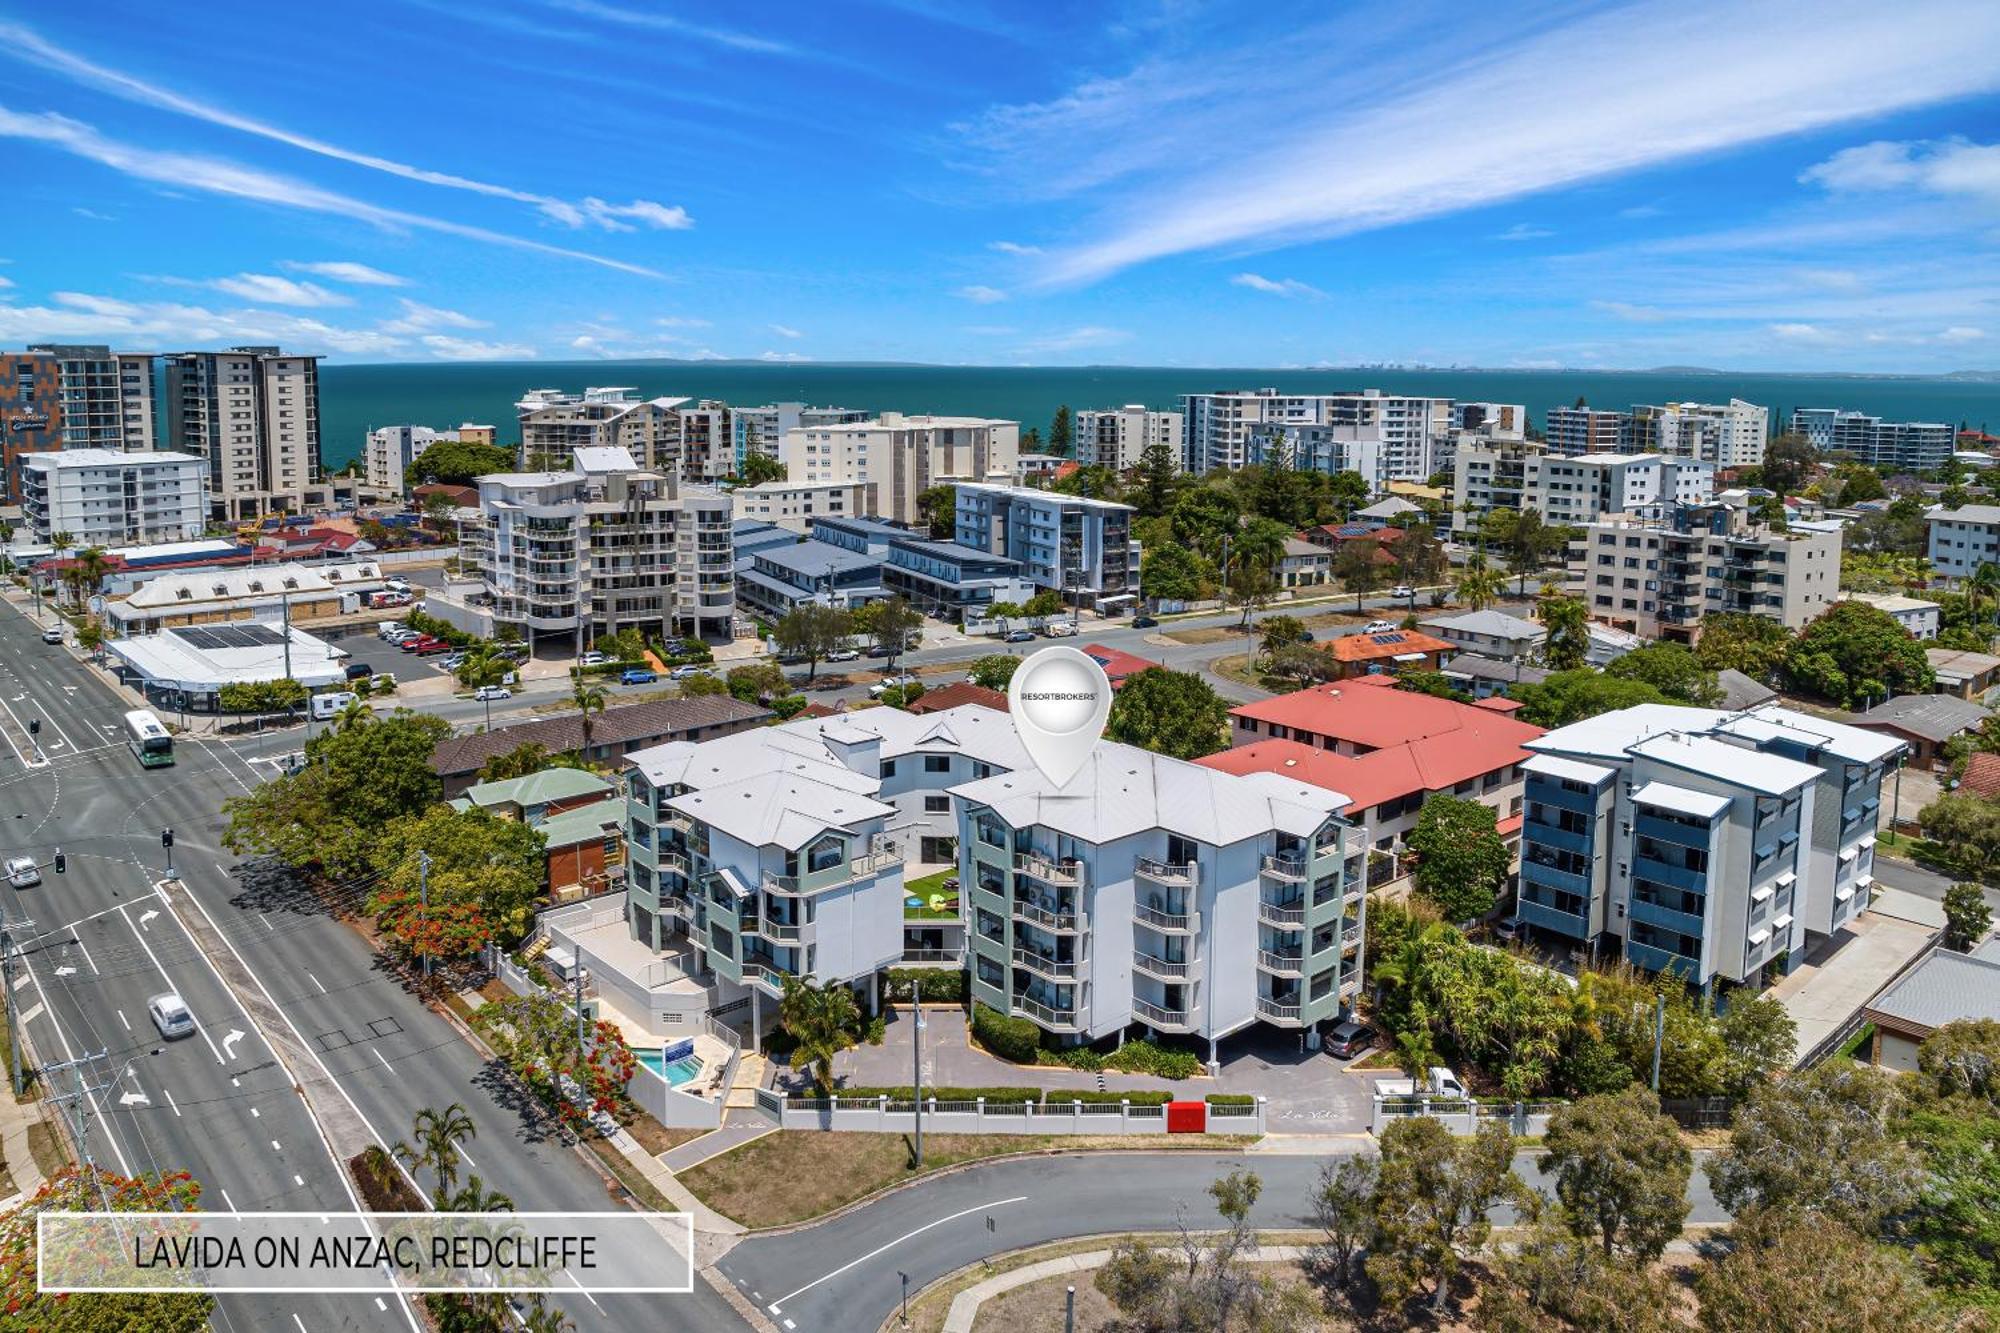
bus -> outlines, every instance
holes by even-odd
[[[124,720],[128,745],[143,767],[150,768],[174,765],[173,744],[171,734],[151,711],[135,710],[124,714]]]

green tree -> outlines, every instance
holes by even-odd
[[[195,1212],[202,1189],[188,1172],[173,1171],[128,1178],[96,1167],[63,1167],[29,1198],[0,1215],[0,1309],[6,1329],[61,1333],[204,1333],[215,1310],[215,1298],[207,1293],[187,1290],[169,1292],[44,1294],[38,1291],[39,1215],[70,1212]]]
[[[1292,643],[1267,652],[1263,661],[1263,672],[1274,679],[1295,681],[1301,686],[1336,679],[1341,665],[1331,654],[1308,643]]]
[[[817,988],[796,975],[784,974],[779,1016],[780,1026],[795,1043],[792,1059],[793,1067],[809,1070],[819,1097],[831,1097],[834,1085],[833,1062],[838,1053],[849,1044],[848,1030],[856,1025],[860,1016],[852,990],[841,983]]]
[[[1415,589],[1436,583],[1443,577],[1449,566],[1442,544],[1429,524],[1413,523],[1389,543],[1387,549],[1393,561],[1398,581]]]
[[[571,701],[578,711],[582,734],[580,753],[587,757],[592,747],[593,729],[592,713],[602,715],[607,705],[607,693],[603,686],[586,676],[578,675],[573,679]]]
[[[1905,1077],[1903,1088],[1915,1106],[1926,1107],[1944,1103],[1967,1116],[2000,1114],[2000,1021],[1981,1019],[1953,1021],[1933,1032],[1919,1047],[1917,1071]]]
[[[956,487],[949,484],[940,484],[928,488],[919,493],[916,499],[916,509],[931,538],[937,540],[952,540],[956,529]]]
[[[1894,695],[1929,692],[1935,676],[1925,656],[1924,647],[1895,618],[1873,606],[1858,602],[1839,602],[1808,624],[1787,651],[1782,670],[1794,687],[1853,710]]]
[[[1269,565],[1249,563],[1238,566],[1231,575],[1228,587],[1228,601],[1242,612],[1241,627],[1247,629],[1256,612],[1270,603],[1277,591],[1277,581]]]
[[[1259,624],[1262,632],[1261,649],[1266,654],[1276,654],[1280,649],[1300,644],[1306,633],[1302,620],[1295,616],[1282,614],[1269,617]]]
[[[1347,521],[1356,510],[1367,505],[1371,492],[1369,481],[1357,471],[1346,470],[1334,474],[1329,478],[1327,500],[1330,510],[1322,521]]]
[[[1516,1232],[1507,1251],[1489,1260],[1487,1280],[1480,1285],[1475,1325],[1491,1333],[1686,1333],[1687,1325],[1679,1316],[1682,1298],[1674,1278],[1662,1270],[1613,1261],[1587,1236],[1578,1236],[1578,1225],[1562,1206],[1541,1207],[1525,1229]]]
[[[1062,457],[1073,457],[1075,452],[1072,415],[1067,403],[1058,406],[1053,416],[1048,437],[1048,452]]]
[[[971,683],[990,689],[1004,691],[1009,687],[1012,678],[1022,659],[1008,654],[990,654],[977,659],[972,666],[967,678]]]
[[[1008,630],[1010,623],[1023,615],[1023,608],[1019,603],[1008,601],[995,601],[986,608],[988,616],[998,623],[1000,632],[1004,635]]]
[[[1589,620],[1587,608],[1581,598],[1546,596],[1538,600],[1536,613],[1546,632],[1542,655],[1550,668],[1560,672],[1581,669],[1586,663],[1589,646]]]
[[[787,480],[789,474],[785,463],[773,456],[758,452],[746,453],[740,477],[743,484],[753,486]]]
[[[1207,1190],[1226,1226],[1218,1232],[1196,1231],[1181,1210],[1176,1243],[1160,1248],[1140,1239],[1121,1243],[1097,1273],[1094,1284],[1122,1315],[1116,1326],[1127,1333],[1287,1333],[1316,1323],[1315,1303],[1298,1288],[1281,1285],[1254,1272],[1243,1257],[1256,1248],[1256,1234],[1247,1217],[1261,1191],[1261,1179],[1253,1173],[1238,1170],[1211,1182]]]
[[[1731,1248],[1699,1271],[1695,1284],[1703,1333],[1820,1333],[1834,1329],[1862,1333],[1903,1333],[1907,1330],[1950,1328],[1953,1321],[1924,1285],[1913,1259],[1896,1249],[1874,1244],[1836,1219],[1804,1215],[1733,1228]]]
[[[1836,1059],[1778,1081],[1753,1086],[1746,1101],[1738,1108],[1727,1151],[1711,1159],[1707,1169],[1717,1200],[1738,1217],[1755,1210],[1823,1217],[1871,1235],[1884,1217],[1899,1213],[1914,1202],[1921,1184],[1921,1166],[1914,1152],[1894,1134],[1898,1099],[1892,1074]]]
[[[1312,1248],[1311,1261],[1327,1273],[1336,1287],[1346,1287],[1358,1274],[1362,1253],[1369,1247],[1373,1225],[1380,1164],[1374,1156],[1365,1154],[1346,1154],[1324,1161],[1310,1199],[1313,1221],[1321,1230],[1325,1238]]]
[[[730,668],[725,674],[726,690],[733,697],[745,702],[756,703],[768,697],[778,697],[788,692],[789,686],[782,669],[772,662],[765,661]]]
[[[471,485],[481,476],[514,471],[516,467],[516,453],[512,448],[469,442],[442,440],[429,445],[414,461],[407,473],[414,484]]]
[[[805,658],[809,665],[808,682],[816,678],[817,665],[829,654],[842,648],[854,630],[852,614],[846,609],[805,602],[787,613],[774,628],[773,639],[783,654]]]
[[[588,765],[573,752],[553,756],[544,746],[534,742],[525,742],[509,750],[493,757],[478,771],[479,782],[497,782],[521,777],[553,767],[569,767],[587,769]]]
[[[1767,443],[1759,480],[1762,486],[1780,495],[1789,495],[1798,491],[1817,466],[1818,460],[1817,452],[1802,434],[1784,433]]]
[[[1446,920],[1460,923],[1480,918],[1492,909],[1509,870],[1511,855],[1496,830],[1495,810],[1477,801],[1435,793],[1426,799],[1406,844],[1417,857],[1415,884],[1417,891],[1435,902]]]
[[[1523,1187],[1512,1171],[1513,1139],[1503,1124],[1488,1122],[1471,1138],[1459,1139],[1434,1117],[1412,1117],[1392,1121],[1382,1133],[1373,1240],[1365,1268],[1391,1302],[1402,1303],[1429,1286],[1432,1311],[1444,1309],[1451,1282],[1462,1267],[1482,1251],[1491,1232],[1490,1211],[1500,1203],[1522,1198]]]
[[[1944,895],[1943,908],[1945,919],[1944,945],[1948,949],[1966,953],[1985,936],[1992,924],[1992,912],[1986,903],[1982,883],[1960,882],[1951,886]]]
[[[1712,670],[1733,669],[1760,681],[1769,681],[1781,666],[1794,637],[1793,632],[1776,619],[1746,613],[1712,613],[1703,618],[1696,654],[1702,665]]]
[[[1555,672],[1541,682],[1515,685],[1511,694],[1523,704],[1517,715],[1521,720],[1547,728],[1556,728],[1603,713],[1646,703],[1667,703],[1666,697],[1645,681],[1623,679],[1589,669]]]
[[[476,807],[462,812],[442,803],[424,812],[393,821],[380,832],[370,855],[376,874],[368,906],[386,931],[420,957],[444,958],[469,955],[497,935],[505,943],[522,937],[532,922],[533,905],[546,885],[545,839],[540,831],[520,821],[500,818]],[[425,853],[429,857],[427,882],[421,869]]]
[[[1198,600],[1207,594],[1214,577],[1213,567],[1195,550],[1176,544],[1148,548],[1140,567],[1142,595],[1152,602],[1168,601],[1185,602]]]
[[[1062,596],[1053,589],[1040,589],[1023,606],[1023,614],[1029,618],[1043,619],[1057,615],[1063,610]]]
[[[1468,556],[1455,584],[1455,596],[1476,611],[1482,610],[1498,598],[1504,591],[1504,578],[1496,571],[1490,568],[1484,552],[1475,551]]]
[[[476,689],[480,687],[499,684],[515,669],[513,661],[502,653],[495,644],[481,642],[469,650],[454,674],[464,687]]]
[[[400,1141],[391,1148],[392,1154],[413,1172],[419,1169],[431,1170],[434,1178],[433,1201],[440,1210],[446,1208],[457,1182],[458,1163],[464,1158],[458,1144],[476,1137],[476,1127],[462,1103],[454,1102],[441,1111],[431,1106],[417,1111],[413,1121],[412,1141]]]
[[[1835,475],[1840,481],[1838,503],[1843,506],[1850,506],[1867,501],[1887,498],[1887,491],[1880,474],[1871,468],[1856,464],[1845,464],[1835,468]]]
[[[1793,1067],[1797,1051],[1797,1024],[1782,1002],[1769,995],[1753,995],[1745,991],[1729,995],[1726,1007],[1715,1021],[1723,1052],[1716,1066],[1716,1076],[1725,1095],[1741,1098],[1754,1086]]]
[[[1699,707],[1715,707],[1723,697],[1714,671],[1704,666],[1697,654],[1682,644],[1661,642],[1649,644],[1615,660],[1605,667],[1604,674],[1612,678],[1641,681],[1652,686],[1667,700]]]
[[[1234,536],[1241,522],[1241,509],[1239,504],[1213,485],[1187,489],[1176,499],[1171,514],[1172,534],[1177,543],[1200,553],[1213,564],[1221,564],[1223,538]]]
[[[728,694],[728,687],[722,679],[710,674],[698,674],[682,680],[679,684],[680,697],[693,698]]]
[[[858,609],[852,616],[853,631],[866,636],[875,648],[886,656],[889,670],[893,671],[896,661],[907,649],[909,636],[921,630],[924,620],[923,616],[899,595],[886,600],[870,603]]]
[[[1148,516],[1164,515],[1170,509],[1179,486],[1180,461],[1170,446],[1162,442],[1147,445],[1141,453],[1137,470],[1138,485],[1135,506],[1141,514]]]
[[[1361,611],[1366,596],[1382,586],[1388,569],[1377,559],[1380,549],[1372,539],[1363,538],[1340,543],[1334,554],[1330,570],[1345,590],[1354,594],[1356,612]]]
[[[1228,705],[1205,680],[1195,674],[1162,669],[1141,672],[1129,679],[1113,700],[1105,733],[1112,740],[1190,761],[1227,747]]]
[[[1921,810],[1918,818],[1926,839],[1914,849],[1922,860],[1969,879],[1980,880],[2000,869],[2000,802],[1963,790],[1945,794]]]
[[[1687,1194],[1693,1159],[1674,1120],[1660,1113],[1658,1098],[1646,1088],[1634,1086],[1616,1095],[1594,1095],[1563,1106],[1550,1119],[1539,1171],[1554,1178],[1555,1194],[1578,1233],[1596,1239],[1606,1256],[1622,1255],[1643,1263],[1656,1262],[1669,1242],[1678,1238],[1691,1206]]]

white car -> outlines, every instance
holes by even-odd
[[[878,697],[890,688],[907,687],[918,682],[916,676],[908,674],[887,678],[870,686],[868,692],[871,697]]]
[[[1395,623],[1385,620],[1374,620],[1367,623],[1359,632],[1363,634],[1374,634],[1394,632],[1397,628]]]
[[[828,653],[824,660],[828,662],[845,662],[857,660],[862,656],[857,649],[845,648]]]
[[[192,1035],[196,1029],[193,1017],[186,1004],[177,993],[169,992],[151,997],[148,1002],[148,1013],[161,1035],[169,1040]]]
[[[389,592],[406,595],[411,594],[411,588],[407,581],[397,576],[384,580],[384,589]]]
[[[584,667],[592,667],[601,665],[610,660],[605,653],[594,651],[586,653],[580,660],[580,665]]]
[[[503,685],[487,685],[476,688],[472,697],[476,701],[497,701],[511,699],[512,691]]]
[[[42,882],[39,867],[32,856],[19,856],[7,860],[5,864],[5,874],[10,884],[17,888],[34,887]]]
[[[713,674],[709,667],[695,664],[686,664],[672,669],[668,674],[671,680],[685,680],[696,676]]]
[[[1399,585],[1392,590],[1391,596],[1402,599],[1410,599],[1415,597],[1415,590],[1407,585]]]
[[[59,626],[52,626],[42,630],[41,637],[43,643],[59,645],[64,642],[64,630]]]
[[[1042,632],[1045,637],[1051,638],[1070,637],[1076,634],[1076,627],[1068,621],[1055,621],[1044,626]]]

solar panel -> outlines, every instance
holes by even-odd
[[[1391,645],[1403,642],[1404,638],[1401,633],[1393,634],[1380,634],[1372,636],[1372,642],[1378,645]]]
[[[178,628],[176,632],[188,645],[202,651],[214,651],[227,648],[252,648],[282,645],[283,638],[273,627],[257,622],[248,622],[238,625],[223,625]]]

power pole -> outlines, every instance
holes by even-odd
[[[428,928],[428,905],[427,882],[431,859],[428,852],[420,849],[418,853],[420,900],[420,905],[425,922]],[[422,971],[427,980],[432,974],[432,962],[430,954],[426,952],[422,958]]]
[[[20,933],[34,934],[34,922],[25,919],[16,922],[0,916],[0,983],[5,985],[5,1004],[11,1053],[11,1086],[17,1098],[24,1089],[21,1049],[24,1035],[19,1022],[14,988],[16,943]]]
[[[1656,1026],[1651,1078],[1651,1089],[1657,1095],[1659,1088],[1661,1057],[1661,1050],[1663,1042],[1665,1013],[1665,1001],[1664,994],[1656,995]]]
[[[109,1084],[85,1085],[83,1077],[83,1066],[107,1058],[108,1050],[93,1053],[44,1067],[45,1077],[67,1072],[71,1073],[74,1086],[71,1092],[52,1094],[49,1099],[71,1120],[71,1128],[77,1144],[79,1159],[90,1179],[97,1184],[101,1199],[108,1211],[108,1203],[100,1176],[96,1170],[89,1135],[89,1098],[107,1089]]]
[[[922,1124],[923,1108],[921,1050],[922,1035],[925,1029],[925,1021],[920,1005],[921,985],[914,978],[911,982],[911,1006],[914,1019],[913,1032],[913,1085],[915,1116],[914,1146],[917,1170],[922,1170],[923,1158]]]
[[[584,1006],[584,970],[579,959],[573,966],[574,1001],[580,1052],[580,1057],[587,1047],[586,1032],[586,1018]]]

